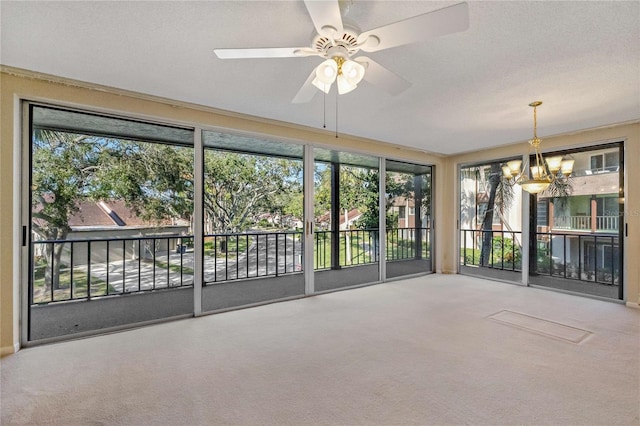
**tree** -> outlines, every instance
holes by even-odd
[[[204,199],[205,209],[211,220],[214,232],[229,233],[241,232],[246,229],[249,223],[255,222],[260,213],[273,211],[282,212],[289,203],[288,197],[300,192],[300,183],[299,176],[303,167],[299,161],[271,157],[210,150],[205,153]]]
[[[365,189],[359,197],[363,207],[363,213],[358,223],[358,227],[366,229],[377,228],[379,223],[379,174],[377,170],[370,170],[366,171],[362,171],[358,174],[362,187]],[[395,198],[402,196],[408,196],[413,189],[413,179],[406,175],[400,175],[401,179],[395,179],[392,174],[387,173],[385,180],[385,203],[386,207],[385,224],[386,228],[392,228],[396,226],[397,220],[389,210],[392,205]]]
[[[70,231],[69,218],[78,211],[80,202],[91,198],[99,183],[96,179],[96,172],[103,164],[108,156],[106,152],[109,140],[100,140],[90,136],[35,128],[32,150],[32,229],[46,241],[65,240]],[[49,243],[44,245],[45,260],[53,262],[53,268],[45,268],[45,283],[47,287],[59,288],[60,280],[60,263],[64,244]]]
[[[480,260],[480,266],[489,266],[491,254],[493,237],[493,217],[495,212],[497,193],[501,191],[502,195],[498,199],[500,202],[500,208],[503,209],[508,207],[502,202],[511,197],[505,196],[505,192],[512,190],[510,186],[503,184],[501,163],[493,163],[489,166],[488,175],[488,181],[489,191],[487,209],[484,216],[481,227],[482,233],[482,242]]]
[[[491,253],[493,241],[493,217],[496,212],[502,217],[513,201],[514,195],[514,187],[507,182],[501,171],[502,164],[499,162],[488,164],[488,169],[484,169],[488,186],[488,199],[487,208],[484,215],[481,227],[482,233],[482,242],[480,260],[480,266],[488,266],[491,261]],[[562,203],[571,195],[573,189],[571,179],[565,179],[558,176],[540,196],[544,196],[556,198]]]
[[[65,240],[71,230],[69,220],[83,202],[122,199],[145,219],[158,221],[174,218],[190,217],[193,207],[192,150],[179,147],[38,128],[34,128],[32,147],[32,231],[45,240],[52,241]],[[60,287],[60,267],[64,244],[60,243],[44,244],[45,261],[53,263],[45,271],[45,284],[56,289]]]
[[[171,219],[182,219],[192,224],[194,191],[193,168],[193,149],[185,147],[155,143],[145,143],[121,140],[110,152],[108,167],[101,167],[96,173],[96,178],[100,181],[100,185],[93,197],[101,199],[121,199],[144,220],[159,223]]]

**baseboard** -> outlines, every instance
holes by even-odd
[[[640,305],[639,303],[627,302],[626,301],[626,306],[632,308],[636,309],[640,309]]]
[[[12,346],[7,346],[0,348],[0,357],[13,354],[17,352],[20,348],[20,347],[19,343],[16,343]]]

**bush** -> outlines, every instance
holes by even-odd
[[[509,267],[520,264],[522,255],[520,248],[516,246],[511,238],[503,238],[498,236],[492,238],[492,256],[490,260],[490,265],[502,266]],[[466,265],[480,265],[481,249],[466,248],[468,249],[461,249],[461,256],[464,256],[464,261]]]

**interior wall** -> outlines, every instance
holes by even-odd
[[[441,273],[456,273],[459,259],[456,251],[457,229],[457,213],[458,197],[457,168],[461,164],[519,155],[527,152],[527,143],[523,142],[503,147],[444,158],[397,145],[343,135],[338,140],[331,132],[263,119],[95,85],[3,67],[0,76],[0,240],[4,244],[0,261],[0,354],[14,353],[19,347],[20,273],[20,180],[21,166],[20,99],[39,101],[138,117],[180,124],[210,126],[270,136],[281,139],[360,152],[395,159],[434,165],[435,270]],[[543,138],[543,149],[548,150],[571,148],[578,146],[625,140],[625,220],[629,227],[629,234],[625,241],[625,301],[636,308],[640,302],[640,263],[633,261],[640,257],[640,185],[629,185],[640,180],[640,123],[635,123],[579,132],[568,135]]]
[[[435,191],[443,193],[442,184],[443,180],[438,171],[445,162],[443,158],[416,150],[387,143],[342,135],[337,140],[332,132],[221,111],[206,107],[55,77],[2,66],[0,77],[1,98],[0,103],[0,239],[3,245],[0,261],[0,354],[12,353],[19,348],[20,272],[21,235],[20,206],[21,140],[20,99],[44,102],[149,119],[153,121],[164,121],[177,124],[209,126],[270,136],[283,140],[310,143],[318,146],[331,147],[435,166]],[[442,207],[436,206],[435,212],[436,222],[443,211]]]
[[[611,142],[624,141],[624,167],[625,197],[624,220],[628,226],[628,235],[624,241],[625,256],[624,261],[624,270],[625,300],[629,306],[637,307],[640,302],[640,262],[636,262],[640,257],[640,185],[636,184],[640,181],[640,122],[575,132],[571,134],[547,137],[541,134],[543,151],[554,151]],[[460,165],[514,156],[520,156],[528,152],[528,142],[523,142],[502,147],[447,157],[450,166],[444,178],[446,187],[446,193],[451,195],[442,204],[456,212],[458,208],[457,170]],[[440,239],[439,249],[449,253],[455,253],[457,242],[457,214],[442,217],[444,221],[441,231],[447,235],[456,235],[455,239],[447,238]],[[456,255],[442,259],[445,263],[443,269],[447,271],[457,271],[458,259]]]

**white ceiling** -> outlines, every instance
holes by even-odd
[[[366,55],[413,83],[408,90],[394,97],[364,81],[354,92],[339,97],[338,132],[409,146],[435,153],[450,154],[527,140],[532,133],[531,101],[542,100],[545,104],[538,109],[538,133],[541,137],[640,119],[640,2],[469,1],[469,30]],[[125,1],[31,2],[2,0],[1,4],[1,43],[0,60],[1,64],[317,128],[323,125],[323,97],[320,91],[308,105],[290,103],[315,66],[322,61],[319,57],[268,59],[220,60],[213,53],[213,48],[272,47],[297,47],[309,45],[315,29],[302,1],[129,2]],[[422,1],[353,1],[348,15],[363,31],[457,3]],[[326,96],[327,129],[335,130],[335,95]]]

